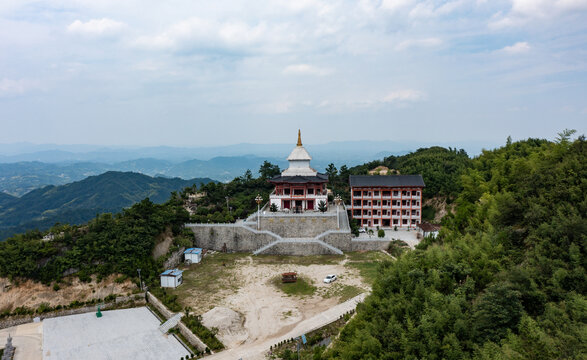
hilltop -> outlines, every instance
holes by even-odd
[[[187,186],[205,184],[215,181],[209,178],[197,178],[186,180],[175,178],[152,177],[138,173],[110,171],[100,175],[89,177],[83,180],[60,186],[47,186],[30,192],[19,198],[4,194],[0,198],[0,240],[15,233],[37,228],[46,229],[56,223],[82,224],[92,219],[98,214],[106,212],[116,213],[146,198],[155,203],[162,203],[168,200],[171,192],[181,190]]]

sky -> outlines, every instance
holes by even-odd
[[[234,1],[158,0],[1,0],[0,11],[0,143],[30,142],[35,143],[159,146],[207,146],[243,143],[294,143],[300,127],[305,143],[359,140],[441,142],[475,141],[504,143],[508,135],[515,139],[536,137],[552,139],[566,127],[585,134],[587,125],[587,0],[473,0],[469,1],[391,0],[328,1],[312,0]]]

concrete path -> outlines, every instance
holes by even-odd
[[[368,294],[363,293],[343,303],[337,305],[311,318],[305,320],[299,323],[291,330],[285,334],[279,335],[256,342],[242,345],[238,347],[220,352],[205,358],[209,360],[251,360],[264,359],[271,346],[281,341],[301,336],[335,321],[342,315],[356,308],[357,304],[363,301]]]
[[[17,360],[42,360],[43,323],[28,323],[25,324],[0,330],[0,348],[5,346],[9,333],[13,339],[13,345],[16,349],[14,359]]]

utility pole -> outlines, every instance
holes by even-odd
[[[340,223],[339,210],[339,206],[342,201],[342,200],[340,196],[341,195],[337,195],[334,199],[334,201],[336,205],[337,223],[337,228],[340,229]]]
[[[260,228],[260,205],[263,200],[259,193],[255,199],[255,200],[258,206],[257,219],[257,230],[261,229]]]
[[[142,291],[143,289],[141,275],[141,269],[139,269],[141,268],[137,269],[139,276],[139,280],[140,290]]]

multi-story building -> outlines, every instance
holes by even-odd
[[[289,167],[279,175],[269,180],[269,182],[275,185],[275,190],[270,196],[270,203],[276,205],[278,210],[290,210],[298,212],[309,210],[317,210],[321,201],[328,206],[328,200],[326,186],[328,179],[327,175],[319,173],[310,166],[311,157],[302,144],[300,131],[299,130],[297,144],[288,157]]]
[[[351,213],[353,218],[358,220],[360,226],[366,227],[370,226],[383,228],[402,227],[415,227],[421,222],[422,202],[422,192],[425,185],[421,175],[395,175],[387,176],[351,175],[349,179],[351,191]]]

